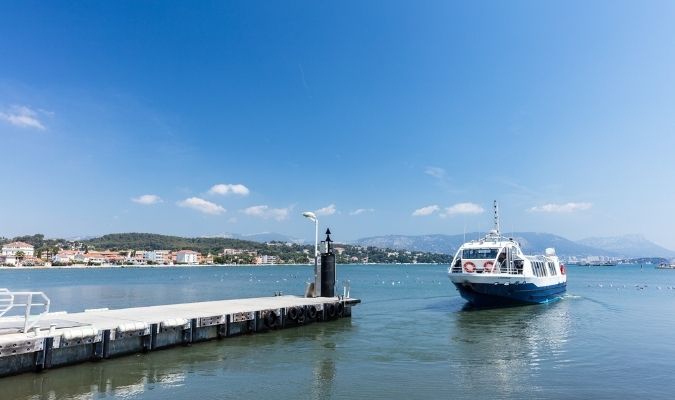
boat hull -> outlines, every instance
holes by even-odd
[[[468,301],[472,305],[478,307],[496,307],[529,304],[537,304],[546,303],[560,299],[566,290],[566,282],[559,283],[545,286],[538,286],[533,283],[503,284],[486,283],[454,282],[454,284],[460,293],[461,297]]]

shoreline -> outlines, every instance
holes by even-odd
[[[302,266],[313,267],[315,264],[210,264],[206,265],[196,264],[184,264],[182,265],[94,265],[50,266],[0,266],[0,270],[41,270],[64,269],[149,269],[178,268],[192,268],[215,267],[273,267],[296,266]],[[438,263],[417,263],[413,264],[399,263],[349,263],[340,265],[355,265],[359,266],[380,265],[449,265]]]

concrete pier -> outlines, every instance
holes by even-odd
[[[268,297],[178,304],[111,310],[107,309],[95,309],[77,313],[56,312],[46,314],[30,332],[22,333],[23,317],[0,317],[0,377],[33,371],[37,372],[62,366],[157,350],[159,349],[240,335],[264,332],[351,316],[351,308],[361,301],[353,298],[323,297],[311,298],[291,296]]]

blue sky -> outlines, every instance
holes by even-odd
[[[457,233],[489,229],[491,200],[499,199],[504,230],[552,232],[573,239],[636,233],[675,249],[673,172],[675,168],[675,2],[448,2],[167,2],[51,2],[3,1],[0,14],[0,134],[4,175],[0,236],[41,232],[51,236],[76,236],[132,231],[193,235],[274,231],[310,239],[314,231],[301,212],[320,209],[321,226],[330,225],[338,241],[383,234]]]

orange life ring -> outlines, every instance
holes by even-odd
[[[566,273],[566,269],[564,265],[565,264],[560,264],[560,271],[562,275],[565,275]]]
[[[475,264],[471,262],[465,262],[463,266],[465,271],[471,273],[475,271]]]
[[[484,263],[483,267],[485,272],[492,272],[494,267],[494,263],[490,261],[488,261]]]

